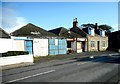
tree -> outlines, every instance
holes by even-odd
[[[90,27],[94,28],[96,26],[93,24],[87,23],[89,24],[83,24],[80,26],[85,27]]]
[[[106,35],[108,35],[110,33],[112,33],[110,32],[114,29],[110,26],[105,24],[103,25],[98,25],[99,28],[106,31]],[[97,27],[93,24],[87,23],[89,24],[84,24],[80,25],[83,27],[90,27],[94,28]]]
[[[99,25],[99,28],[106,31],[106,35],[108,35],[110,33],[112,33],[110,32],[114,29],[110,26],[105,24],[106,25]]]

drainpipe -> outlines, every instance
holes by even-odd
[[[76,38],[76,54],[77,52],[77,36]]]

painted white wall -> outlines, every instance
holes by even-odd
[[[82,51],[82,49],[80,49],[76,51],[78,52],[76,53],[81,53]]]
[[[76,51],[76,41],[72,42],[71,43],[71,48],[74,50],[72,51]]]
[[[48,39],[39,39],[35,38],[33,41],[33,50],[34,56],[47,56],[48,54]]]
[[[87,39],[85,38],[77,38],[77,41],[85,41]]]
[[[81,53],[82,51],[82,42],[77,42],[77,53]]]
[[[94,36],[95,34],[93,27],[91,30],[91,35]]]
[[[13,40],[12,45],[13,51],[25,51],[25,40]]]
[[[3,53],[9,51],[25,51],[25,44],[24,40],[14,40],[13,38],[11,39],[5,39],[7,38],[3,39],[5,38],[0,38],[0,53]]]
[[[105,36],[105,31],[102,31],[102,36]]]
[[[12,49],[12,41],[14,40],[10,39],[6,39],[0,38],[0,53],[4,53],[5,52],[13,50]]]
[[[72,42],[71,43],[71,47],[73,50],[74,51],[78,51],[76,52],[78,53],[82,52],[82,43],[81,42],[77,42],[77,50],[76,49],[76,41]]]
[[[20,39],[24,40],[22,39],[27,39],[27,37],[21,37],[11,36],[11,39],[15,39],[19,40],[17,39],[22,40]]]
[[[32,55],[17,55],[19,56],[14,56],[4,57],[0,57],[0,66],[2,66],[14,64],[26,62],[32,62],[33,63],[34,62],[33,57]]]

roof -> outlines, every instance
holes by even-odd
[[[44,29],[30,23],[28,23],[28,24],[15,31],[10,34],[13,36],[26,36],[35,38],[46,37],[54,37],[58,36],[45,30]]]
[[[0,29],[0,38],[10,38],[10,35],[5,31],[1,28]]]
[[[78,34],[82,36],[82,37],[86,37],[87,35],[87,33],[86,33],[81,29],[78,27],[73,27],[69,30],[72,31],[73,31],[73,32]]]
[[[63,27],[58,27],[60,28],[53,29],[48,31],[51,32],[61,37],[71,38],[82,37],[82,36],[71,31],[69,33],[69,29],[68,31],[67,29]]]

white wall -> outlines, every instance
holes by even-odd
[[[72,42],[71,43],[71,48],[74,50],[72,51],[76,51],[76,41]]]
[[[4,53],[5,52],[13,50],[12,49],[12,41],[14,40],[10,39],[6,39],[0,38],[0,53]]]
[[[82,51],[82,43],[81,42],[77,42],[77,53],[83,52]],[[72,51],[76,51],[76,41],[72,42],[71,43],[71,48],[74,50]]]
[[[48,39],[39,39],[35,38],[33,41],[33,50],[34,56],[47,56],[48,54]]]
[[[0,37],[0,53],[3,53],[9,51],[25,51],[25,47],[24,40],[20,40],[8,39],[1,39]]]
[[[83,52],[82,51],[82,42],[77,42],[77,53]]]
[[[81,53],[82,51],[82,49],[80,49],[76,51],[78,52],[76,53]]]
[[[93,28],[91,30],[91,35],[94,36],[95,34],[95,32]]]
[[[4,57],[0,57],[0,66],[2,66],[14,64],[26,62],[34,62],[33,57],[32,55],[17,55],[19,56],[14,56]]]
[[[25,40],[13,40],[12,45],[13,51],[25,51]]]
[[[102,30],[102,36],[105,36],[105,32],[106,31]]]

